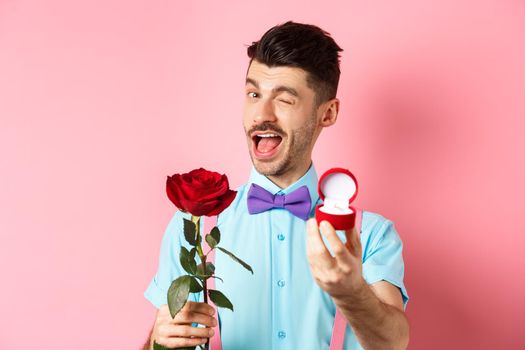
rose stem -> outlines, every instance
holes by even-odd
[[[203,271],[205,275],[206,273],[206,255],[204,255],[201,243],[202,239],[200,232],[200,217],[196,217],[192,216],[192,220],[194,221],[196,225],[197,241],[198,242],[197,251],[203,266]],[[204,302],[208,304],[207,291],[207,278],[205,278],[203,282],[204,298]]]
[[[192,215],[192,220],[196,225],[197,243],[198,241],[197,251],[201,260],[203,268],[204,276],[206,273],[206,255],[204,255],[202,248],[201,242],[200,227],[200,217]],[[208,304],[207,287],[207,278],[204,278],[203,283],[204,302]],[[208,350],[209,348],[209,340],[205,345],[205,349]]]

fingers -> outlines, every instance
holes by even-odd
[[[352,229],[348,230],[345,231],[346,238],[347,242],[346,245],[347,245],[350,252],[350,253],[356,257],[361,258],[362,252],[362,247],[360,238],[356,228],[354,226]]]
[[[206,303],[200,302],[187,301],[182,310],[185,310],[189,312],[194,312],[212,316],[215,312],[215,311],[212,306]]]
[[[162,305],[159,311],[159,317],[167,319],[168,323],[175,324],[184,324],[189,325],[193,323],[204,325],[208,327],[215,327],[217,324],[217,322],[213,315],[216,311],[211,306],[205,303],[199,302],[187,301],[183,308],[174,316],[176,317],[172,319],[170,314],[168,305]]]
[[[159,309],[152,337],[160,345],[171,348],[188,347],[194,347],[207,342],[208,338],[213,336],[215,331],[212,327],[217,326],[217,321],[213,317],[214,309],[205,303],[201,303],[188,301],[185,305],[176,315],[174,319],[171,318],[168,305],[162,305]],[[195,327],[191,325],[195,323],[203,325],[207,327]]]
[[[215,331],[210,328],[199,327],[195,327],[188,325],[161,324],[163,325],[159,325],[157,334],[161,338],[179,337],[190,338],[207,338],[212,337]]]
[[[189,325],[195,323],[203,325],[209,327],[216,327],[217,321],[212,316],[190,311],[181,310],[176,316],[170,323],[175,324],[184,324]]]
[[[316,219],[313,218],[308,220],[307,225],[307,255],[311,264],[314,265],[320,264],[325,266],[332,267],[334,263],[333,258],[328,251],[323,241],[318,228]]]
[[[156,339],[157,344],[161,345],[168,348],[172,348],[177,349],[175,348],[191,347],[195,347],[206,343],[208,339],[196,338],[168,338],[166,339]]]
[[[335,230],[331,224],[327,221],[322,221],[320,225],[324,236],[325,236],[328,241],[334,256],[338,270],[345,274],[350,273],[353,269],[353,264],[352,257],[347,247],[341,240],[337,235]]]
[[[184,325],[163,324],[159,325],[156,333],[155,340],[158,344],[170,348],[188,347],[195,346],[206,343],[209,337],[213,336],[214,332],[213,329],[205,328],[201,328]]]

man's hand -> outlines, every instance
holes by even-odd
[[[190,324],[196,323],[210,327],[216,326],[216,321],[213,317],[214,309],[206,303],[187,301],[183,308],[176,315],[174,319],[171,317],[168,305],[162,305],[158,311],[150,340],[150,349],[153,349],[153,341],[160,345],[170,348],[193,347],[206,343],[209,337],[213,336],[214,330],[209,328],[195,327]]]
[[[346,244],[340,240],[331,224],[326,221],[321,222],[321,229],[329,244],[334,255],[330,254],[322,239],[315,219],[310,219],[307,224],[307,254],[313,276],[318,285],[333,297],[334,302],[348,321],[361,345],[367,349],[406,349],[409,339],[409,325],[404,313],[402,297],[397,287],[385,281],[376,282],[370,288],[362,276],[362,247],[356,228],[346,231]]]
[[[315,218],[313,218],[307,221],[307,254],[312,274],[317,284],[331,296],[336,299],[351,295],[355,293],[364,287],[366,283],[362,276],[362,246],[357,232],[355,228],[345,231],[346,235],[346,243],[342,242],[337,235],[332,225],[326,221],[320,222],[320,227],[324,235],[328,241],[334,256],[331,255],[323,241]]]

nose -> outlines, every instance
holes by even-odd
[[[271,100],[267,100],[261,99],[257,104],[257,109],[256,107],[253,120],[254,124],[260,124],[266,122],[275,122],[277,119],[275,113],[273,104]]]

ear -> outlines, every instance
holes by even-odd
[[[323,103],[322,108],[323,113],[320,121],[320,125],[323,127],[327,127],[332,125],[336,122],[339,109],[339,105],[340,101],[336,98],[330,100]]]

